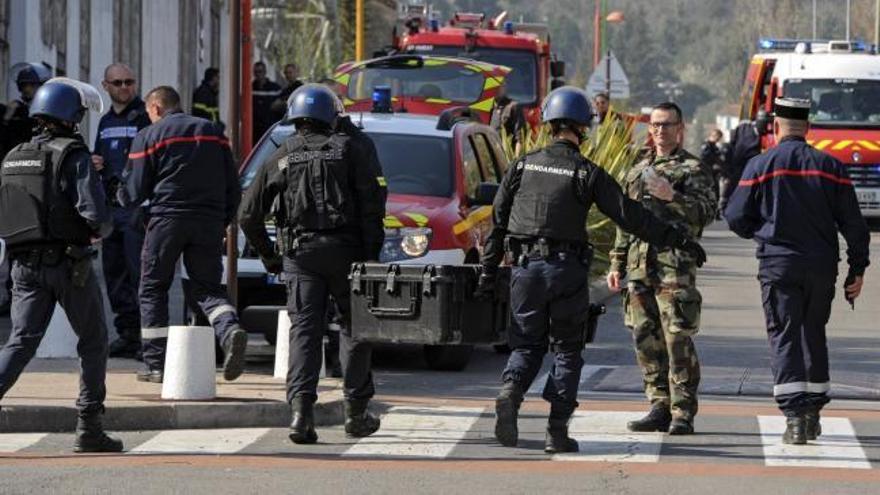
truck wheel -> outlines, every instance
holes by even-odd
[[[461,371],[467,366],[474,348],[472,345],[424,345],[424,356],[430,369],[444,371]]]

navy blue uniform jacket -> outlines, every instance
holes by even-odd
[[[144,102],[139,98],[135,97],[118,115],[112,107],[101,119],[98,126],[97,137],[95,142],[94,153],[103,157],[105,164],[102,174],[106,186],[112,177],[121,180],[132,142],[139,131],[151,124],[145,108]]]
[[[146,200],[150,200],[150,216],[200,218],[229,222],[235,214],[240,201],[241,193],[237,170],[232,157],[228,140],[213,122],[179,112],[167,114],[157,122],[138,133],[132,144],[125,175],[125,187],[119,190],[119,201],[124,205],[140,204]]]
[[[830,156],[815,149],[798,137],[786,137],[775,147],[749,161],[724,213],[725,218],[734,232],[744,238],[754,238],[758,243],[757,258],[788,257],[810,262],[830,263],[839,261],[838,231],[846,239],[848,263],[851,271],[860,276],[868,265],[870,235],[866,223],[861,214],[853,185],[842,163]]]

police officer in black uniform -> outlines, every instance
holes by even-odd
[[[76,128],[88,108],[100,113],[101,99],[94,87],[64,78],[49,79],[38,91],[31,105],[31,115],[38,123],[41,133],[30,142],[15,147],[4,160],[0,174],[0,237],[5,239],[11,252],[13,288],[12,334],[0,353],[0,398],[10,389],[35,353],[47,329],[56,303],[60,304],[79,340],[77,347],[81,368],[80,396],[77,401],[78,417],[74,451],[79,452],[120,452],[123,447],[122,442],[105,434],[101,419],[106,392],[107,336],[101,292],[91,262],[94,253],[91,244],[109,233],[112,225],[100,179],[92,167],[89,151]]]
[[[241,228],[262,259],[268,271],[277,273],[283,270],[288,292],[288,310],[292,323],[287,391],[293,414],[289,437],[294,443],[313,443],[317,441],[313,413],[321,364],[321,343],[326,325],[328,296],[332,295],[342,315],[341,358],[344,377],[345,431],[350,437],[366,437],[379,429],[380,420],[367,411],[367,404],[375,393],[370,369],[371,349],[368,344],[354,341],[350,334],[349,286],[347,276],[352,262],[377,260],[384,240],[384,192],[380,184],[380,169],[372,143],[366,136],[334,131],[343,105],[325,85],[306,84],[293,93],[287,115],[296,125],[296,131],[262,167],[246,193],[240,211]],[[278,201],[276,217],[284,257],[278,255],[266,231],[265,219]]]
[[[860,211],[854,188],[844,165],[834,158],[810,146],[805,139],[809,126],[810,101],[788,98],[776,98],[773,131],[778,145],[767,152],[750,160],[724,213],[732,230],[743,238],[754,239],[758,245],[759,273],[771,355],[771,366],[774,376],[774,398],[786,418],[787,427],[783,437],[783,443],[804,444],[821,434],[819,419],[821,409],[829,402],[829,367],[825,328],[830,316],[839,259],[838,232],[846,239],[849,270],[844,285],[844,296],[852,304],[860,294],[865,270],[869,263],[870,233]]]
[[[21,98],[11,101],[0,115],[0,160],[14,147],[19,144],[29,142],[33,136],[34,132],[35,122],[29,114],[29,107],[39,87],[51,77],[51,70],[43,64],[33,63],[21,63],[11,67],[10,72],[16,74],[15,80]]]
[[[162,382],[168,330],[168,291],[173,281],[177,262],[181,255],[198,304],[213,327],[224,352],[224,379],[233,381],[243,373],[247,334],[240,326],[236,308],[229,303],[222,285],[222,242],[228,225],[236,213],[241,193],[237,170],[226,138],[214,122],[182,113],[178,92],[169,86],[158,86],[145,95],[145,103],[152,125],[138,133],[131,145],[131,151],[124,175],[124,187],[120,188],[118,199],[123,206],[138,205],[150,200],[150,213],[142,255],[140,295],[144,369],[138,375],[139,381]]]
[[[627,198],[617,183],[605,171],[582,156],[579,149],[593,116],[587,95],[582,90],[572,87],[561,87],[551,92],[542,105],[542,120],[550,125],[554,141],[549,146],[522,156],[508,170],[494,201],[493,228],[485,246],[477,297],[485,297],[493,291],[498,267],[507,250],[515,262],[512,272],[510,301],[512,318],[508,336],[512,352],[502,376],[503,386],[496,400],[496,439],[505,446],[515,446],[518,439],[517,416],[523,395],[537,375],[549,346],[556,357],[542,395],[551,406],[544,451],[549,453],[578,451],[577,442],[568,437],[568,422],[578,404],[576,398],[583,360],[584,332],[589,310],[588,275],[592,253],[585,228],[588,211],[593,203],[621,227],[654,244],[677,247],[692,254],[700,266],[705,260],[705,253],[699,245],[670,226],[663,224],[637,203]]]

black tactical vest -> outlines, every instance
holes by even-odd
[[[278,167],[286,174],[287,188],[284,193],[285,225],[296,231],[316,232],[335,230],[350,224],[354,216],[353,186],[351,179],[350,165],[344,156],[350,137],[340,134],[325,135],[312,134],[308,135],[295,135],[286,141],[288,154],[278,162]]]
[[[68,155],[75,150],[88,150],[80,140],[69,138],[55,138],[45,143],[25,143],[14,148],[5,158],[0,169],[0,235],[11,249],[50,243],[88,244],[92,230],[61,189],[61,166]]]
[[[518,189],[514,197],[508,224],[508,230],[511,235],[518,237],[542,237],[555,241],[586,243],[588,239],[586,229],[587,214],[591,204],[578,195],[578,190],[585,189],[594,166],[575,152],[551,153],[545,149],[529,154],[515,164],[521,176]]]

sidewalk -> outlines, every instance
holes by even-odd
[[[219,372],[217,376],[217,395],[214,401],[169,401],[161,399],[161,384],[138,382],[134,375],[140,364],[133,360],[111,359],[108,366],[105,426],[108,430],[159,430],[185,428],[282,427],[290,423],[290,409],[285,399],[284,379],[276,379],[271,376],[271,367],[265,367],[269,374],[249,372],[233,382],[225,382]],[[75,401],[78,394],[78,359],[34,359],[4,399],[0,413],[0,432],[52,432],[71,431],[75,428],[76,414]],[[343,420],[341,379],[326,378],[321,380],[319,387],[319,398],[315,410],[317,425],[341,424]]]

